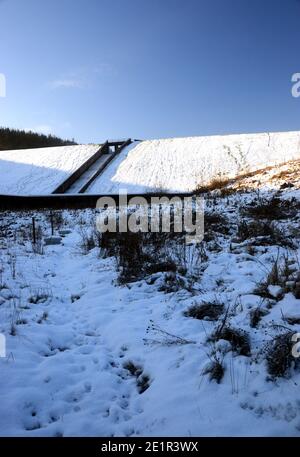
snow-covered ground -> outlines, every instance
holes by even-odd
[[[7,355],[0,360],[0,436],[153,436],[300,436],[300,370],[291,368],[288,376],[272,379],[268,373],[265,353],[267,344],[286,331],[300,332],[300,300],[275,280],[270,284],[267,298],[257,294],[256,288],[272,271],[276,258],[281,266],[288,265],[292,276],[299,274],[299,219],[297,214],[277,222],[283,233],[296,243],[293,248],[269,243],[256,237],[242,241],[237,238],[237,225],[242,216],[240,210],[247,203],[273,195],[263,190],[222,195],[216,194],[206,196],[206,214],[226,216],[227,222],[217,227],[206,224],[206,240],[185,257],[187,272],[180,280],[189,284],[171,292],[161,287],[166,279],[166,273],[159,272],[125,285],[118,284],[118,266],[114,257],[101,257],[97,247],[83,253],[80,245],[83,233],[92,229],[95,216],[93,211],[64,211],[63,227],[71,231],[64,236],[62,245],[44,247],[44,253],[34,253],[30,241],[31,213],[7,213],[2,215],[0,295],[0,330],[7,336]],[[209,341],[216,329],[225,319],[224,314],[216,321],[194,319],[184,314],[192,304],[223,303],[228,312],[225,325],[248,332],[251,354],[241,355],[227,340]],[[206,371],[214,360],[219,360],[226,372],[218,385]],[[290,186],[277,195],[298,204],[300,199],[300,191]],[[48,214],[36,213],[37,223],[46,235],[50,232]],[[254,327],[250,326],[251,312],[255,309],[262,311],[261,319]],[[290,324],[289,318],[299,319],[299,323]]]
[[[196,187],[209,184],[212,179],[232,177],[269,166],[300,158],[300,132],[285,132],[281,133],[270,133],[248,134],[165,139],[137,142],[125,148],[88,190],[89,193],[118,193],[118,189],[125,189],[129,192],[146,192],[156,190],[165,190],[175,192],[193,191]]]
[[[0,194],[30,195],[39,194],[50,194],[71,174],[95,153],[99,149],[100,145],[80,145],[76,146],[66,146],[21,150],[0,151]]]

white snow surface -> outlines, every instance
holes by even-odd
[[[116,194],[120,189],[133,193],[142,193],[161,190],[168,192],[191,192],[198,186],[208,185],[213,179],[233,178],[239,175],[300,158],[300,131],[296,132],[266,133],[176,138],[135,142],[124,149],[109,165],[90,187],[87,192],[93,194]],[[98,149],[100,145],[80,145],[74,146],[8,151],[0,151],[0,194],[32,195],[49,194]]]
[[[118,266],[114,257],[103,258],[96,247],[84,255],[79,246],[82,232],[92,230],[96,214],[91,211],[64,212],[64,224],[70,231],[59,246],[46,246],[43,254],[34,253],[28,236],[32,213],[3,215],[2,229],[8,228],[13,235],[0,238],[1,259],[0,280],[0,332],[6,335],[6,358],[0,358],[0,436],[300,436],[300,371],[293,368],[290,377],[271,380],[266,369],[265,345],[281,332],[300,332],[300,324],[289,325],[285,320],[288,315],[300,318],[300,303],[291,292],[276,300],[266,300],[254,293],[259,283],[265,280],[274,265],[274,260],[288,255],[290,270],[296,275],[299,270],[300,248],[291,251],[274,245],[260,246],[259,241],[232,242],[233,234],[218,236],[204,245],[204,258],[185,256],[189,274],[194,277],[193,292],[183,288],[173,293],[165,293],[159,289],[164,273],[152,276],[152,282],[145,279],[121,287],[117,282]],[[229,325],[248,332],[251,345],[251,356],[238,355],[227,341],[221,340],[214,344],[208,340],[220,323],[187,317],[184,313],[192,304],[216,301],[230,308]],[[247,193],[217,200],[207,200],[207,210],[223,214],[229,218],[233,230],[238,219],[240,206],[256,198],[256,194]],[[225,374],[220,384],[210,380],[206,369],[214,359],[214,354],[224,364]],[[149,388],[142,393],[138,391],[137,380],[125,367],[128,362],[134,363],[149,380]],[[250,313],[259,306],[265,313],[256,329],[249,326]],[[36,213],[36,219],[46,236],[51,231],[44,213]],[[284,190],[283,196],[300,200],[300,190]],[[282,230],[286,233],[291,223],[282,220]],[[188,344],[178,344],[175,337],[185,338]],[[168,341],[164,332],[176,336]]]
[[[45,194],[49,194],[79,167],[99,149],[100,145],[76,145],[74,146],[65,146],[19,150],[0,151],[0,194],[24,195]]]
[[[192,191],[198,186],[208,185],[214,178],[232,178],[238,175],[295,159],[300,158],[300,131],[290,132],[247,134],[176,138],[136,142],[125,148],[88,190],[89,193],[106,193],[111,194],[118,193],[119,189],[123,189],[130,193],[162,190],[173,192],[185,192]]]

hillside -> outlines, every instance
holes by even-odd
[[[177,192],[188,192],[204,187],[217,180],[221,181],[257,171],[272,166],[278,166],[292,160],[300,160],[300,132],[281,132],[277,133],[267,133],[198,137],[179,138],[156,140],[135,141],[120,152],[87,190],[91,194],[116,194],[121,189],[126,189],[128,193],[142,193],[154,191]],[[22,150],[0,151],[0,193],[21,194],[25,195],[50,193],[67,177],[69,172],[73,171],[94,152],[97,145],[78,145]]]
[[[0,194],[14,194],[21,195],[44,194],[51,194],[57,186],[70,176],[70,174],[76,170],[99,149],[99,145],[77,145],[73,146],[63,146],[22,150],[4,151],[0,151]]]
[[[136,142],[124,149],[121,153],[89,189],[88,193],[117,193],[119,189],[126,189],[130,192],[148,192],[154,190],[163,190],[173,192],[188,192],[209,184],[212,180],[230,178],[291,160],[300,159],[300,131],[296,132],[267,133],[177,138]]]

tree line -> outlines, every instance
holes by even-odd
[[[48,135],[38,133],[31,131],[20,130],[3,127],[0,127],[0,150],[26,149],[59,146],[74,145],[78,144],[73,140],[64,140],[56,136],[50,134]]]

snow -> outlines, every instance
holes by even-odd
[[[118,193],[119,189],[126,189],[128,193],[147,192],[155,190],[164,190],[172,192],[178,192],[193,191],[198,185],[202,186],[210,183],[212,179],[221,178],[231,178],[241,174],[300,158],[300,132],[290,132],[266,133],[176,138],[136,142],[124,149],[121,153],[97,179],[87,191],[92,194],[103,193],[113,194]]]
[[[193,290],[182,289],[172,293],[163,293],[158,287],[165,275],[159,272],[154,281],[141,280],[121,287],[116,281],[118,275],[116,259],[100,257],[97,247],[84,254],[79,246],[82,230],[92,230],[95,219],[94,211],[64,211],[64,229],[70,229],[59,246],[45,246],[43,255],[34,253],[28,238],[32,213],[17,214],[5,213],[1,225],[8,228],[8,234],[0,238],[1,259],[0,290],[0,329],[7,337],[7,357],[0,359],[0,436],[295,436],[300,436],[300,399],[299,394],[300,372],[295,370],[290,378],[269,379],[262,348],[277,334],[273,324],[288,326],[283,316],[299,316],[300,303],[291,292],[274,300],[264,300],[253,291],[271,270],[274,260],[288,254],[294,272],[299,270],[299,247],[293,251],[275,245],[257,246],[251,254],[247,243],[238,242],[235,237],[240,205],[250,202],[257,194],[252,192],[221,198],[215,196],[206,199],[206,210],[226,215],[231,222],[231,232],[227,235],[218,234],[215,239],[205,244],[207,259],[195,262],[195,257],[188,255],[188,275],[194,278]],[[216,322],[198,320],[185,316],[184,312],[193,304],[216,300],[231,306],[230,325],[249,332],[252,356],[248,357],[236,354],[227,341],[219,340],[215,345],[207,340],[214,330]],[[210,363],[213,349],[224,360],[225,374],[220,384],[210,380],[205,370]],[[124,367],[130,360],[149,377],[149,388],[142,393],[138,390],[136,380]],[[249,326],[249,313],[259,305],[267,313],[256,329]],[[34,213],[46,237],[50,233],[49,221],[44,213]],[[168,344],[164,332],[186,339],[188,344]],[[300,199],[300,190],[283,190],[282,197]],[[282,221],[282,228],[287,231],[291,221]],[[272,292],[278,292],[278,284],[270,284]],[[298,333],[300,326],[296,324],[289,328]],[[15,322],[15,334],[11,334],[11,324]]]
[[[177,138],[141,141],[136,141],[121,151],[89,188],[87,192],[91,194],[115,194],[121,189],[133,194],[161,190],[168,192],[191,192],[198,186],[208,185],[213,179],[233,178],[239,175],[300,158],[300,132],[282,132],[280,133],[267,133]],[[99,145],[72,146],[14,151],[0,151],[0,194],[32,195],[49,194],[98,149]],[[75,194],[83,182],[74,184]],[[84,176],[90,176],[94,168],[90,168]]]
[[[39,194],[49,194],[80,166],[99,149],[100,145],[78,145],[76,146],[66,146],[20,150],[0,151],[0,194],[30,195]]]

